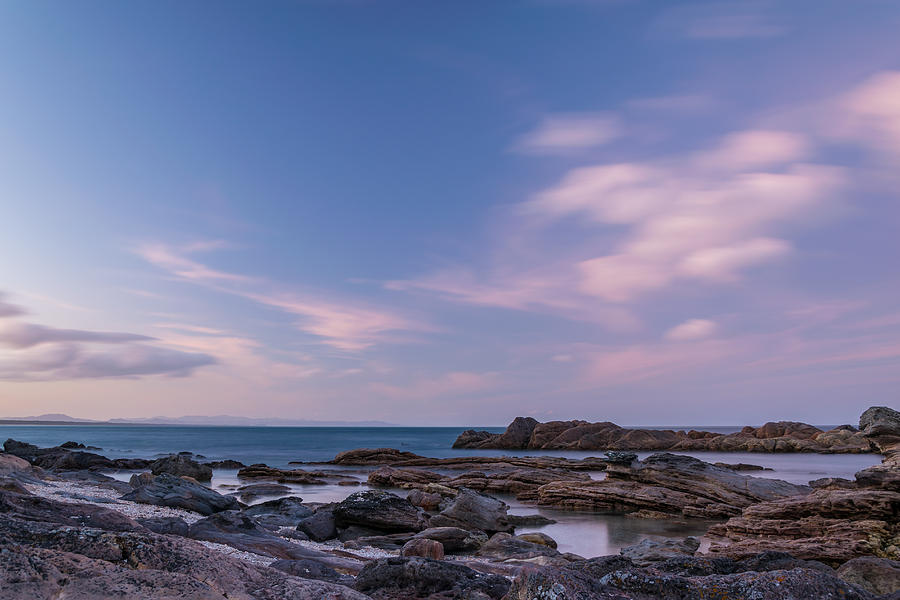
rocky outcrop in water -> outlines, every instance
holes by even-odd
[[[624,428],[610,422],[591,423],[586,421],[557,421],[541,423],[530,417],[517,417],[502,434],[470,430],[461,434],[452,446],[456,448],[483,449],[600,450],[633,450],[779,452],[856,453],[873,451],[861,432],[848,424],[826,431],[804,423],[792,422],[770,422],[760,427],[744,427],[740,432],[728,434],[692,430],[686,431]]]
[[[803,495],[809,492],[810,488],[772,479],[751,477],[686,456],[663,453],[652,455],[643,461],[635,461],[630,464],[609,464],[605,480],[582,482],[559,481],[539,487],[537,494],[538,504],[565,509],[612,513],[629,513],[645,510],[672,515],[701,518],[725,518],[740,514],[741,509],[759,502],[778,498]]]
[[[721,538],[709,548],[712,554],[735,557],[747,556],[769,549],[784,550],[798,557],[817,559],[836,565],[857,557],[872,556],[900,560],[900,467],[897,450],[900,439],[900,413],[884,406],[866,410],[860,420],[860,430],[875,449],[885,455],[883,463],[856,473],[856,481],[845,480],[817,482],[817,488],[808,495],[770,500],[745,507],[740,515],[710,529],[710,535]]]

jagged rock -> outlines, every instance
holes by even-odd
[[[590,450],[641,450],[789,452],[855,453],[871,451],[862,433],[844,425],[826,432],[808,424],[792,422],[769,422],[758,428],[746,427],[740,432],[725,435],[712,432],[639,429],[628,429],[609,422],[589,423],[585,421],[556,421],[540,423],[531,418],[517,417],[502,435],[468,430],[459,436],[452,447],[457,448]]]
[[[799,558],[819,560],[831,564],[838,564],[859,556],[876,555],[895,559],[900,558],[900,525],[896,519],[900,508],[900,493],[886,490],[851,489],[817,489],[807,495],[759,503],[745,508],[742,515],[710,528],[709,535],[722,537],[724,541],[712,544],[709,554],[741,558],[766,550],[784,550]]]
[[[669,539],[661,541],[646,539],[637,544],[621,549],[619,554],[630,559],[635,565],[645,566],[677,557],[693,556],[701,544],[695,536],[682,539]]]
[[[187,456],[182,454],[178,454],[164,457],[154,461],[150,464],[150,470],[155,475],[168,474],[181,477],[183,476],[190,477],[198,481],[210,481],[212,477],[212,469],[193,460]]]
[[[297,530],[304,533],[313,541],[320,542],[336,538],[338,534],[332,507],[319,507],[314,514],[301,520],[296,527]]]
[[[152,461],[146,459],[134,458],[116,458],[111,460],[115,469],[128,470],[142,470],[149,469]]]
[[[868,557],[859,557],[846,562],[837,569],[838,576],[845,581],[878,595],[887,595],[900,591],[900,562],[884,558]]]
[[[226,510],[236,510],[241,507],[235,498],[222,495],[197,483],[165,473],[155,476],[151,481],[142,484],[131,492],[123,495],[121,499],[147,504],[180,508],[207,515]]]
[[[359,526],[385,532],[418,532],[428,527],[428,516],[421,509],[410,504],[408,500],[387,492],[374,490],[353,493],[332,509],[337,527]]]
[[[446,598],[479,598],[478,594],[494,600],[498,600],[504,596],[509,588],[509,583],[503,576],[482,574],[462,565],[417,557],[383,558],[370,562],[362,569],[357,577],[355,588],[377,600],[426,598],[433,594]]]
[[[600,512],[626,513],[644,510],[702,518],[725,518],[740,514],[740,509],[758,501],[805,494],[810,488],[772,479],[751,477],[686,456],[663,453],[652,455],[643,461],[635,461],[629,465],[609,464],[606,479],[581,483],[554,482],[538,489],[538,503],[573,510],[588,510]]]
[[[433,539],[421,538],[416,538],[405,543],[400,550],[400,556],[407,557],[422,557],[437,560],[444,560],[444,549],[442,543]]]
[[[556,523],[557,521],[539,514],[533,514],[529,515],[508,515],[507,520],[511,526],[516,528],[523,527],[540,527]]]
[[[296,527],[300,521],[313,515],[313,510],[302,504],[302,499],[297,497],[286,497],[255,504],[243,510],[244,514],[253,517],[263,526],[270,529],[276,529],[280,527]]]
[[[470,530],[479,530],[490,534],[498,532],[510,532],[515,529],[509,524],[507,513],[509,508],[507,504],[495,498],[462,487],[458,494],[446,508],[438,514],[432,517],[430,522],[432,527],[458,527]]]
[[[432,527],[418,533],[413,537],[418,538],[430,539],[441,543],[444,550],[447,554],[460,553],[470,553],[475,551],[488,541],[488,535],[481,531],[472,531],[456,527]]]
[[[10,544],[25,545],[62,552],[73,552],[88,558],[106,562],[112,566],[133,567],[141,571],[160,571],[170,574],[181,574],[206,585],[220,595],[212,598],[242,598],[257,600],[368,600],[364,596],[346,587],[323,582],[296,578],[277,570],[252,564],[206,548],[196,542],[187,539],[144,532],[110,532],[84,527],[79,528],[10,518],[0,513],[0,537]],[[24,598],[38,598],[46,582],[42,579],[27,581]],[[8,581],[4,571],[0,570],[0,581]],[[97,598],[97,594],[81,596],[84,600]],[[79,581],[74,581],[70,584],[77,591]]]
[[[860,417],[859,427],[864,438],[870,442],[878,451],[884,454],[900,448],[900,412],[887,407],[870,407]]]

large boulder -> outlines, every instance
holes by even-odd
[[[900,449],[900,412],[888,407],[870,407],[860,417],[859,428],[864,436],[879,452],[884,453]]]
[[[308,536],[311,541],[321,542],[336,538],[338,534],[332,506],[325,506],[317,509],[314,514],[300,520],[296,528],[296,530]]]
[[[131,492],[124,495],[120,499],[151,505],[181,508],[205,515],[210,515],[217,512],[240,509],[240,505],[235,498],[222,495],[204,486],[189,480],[169,474],[163,473],[142,484]]]
[[[509,588],[509,581],[502,576],[479,573],[468,567],[450,562],[414,557],[381,558],[370,562],[359,572],[354,588],[377,600],[408,598],[488,598],[495,600],[503,598]]]
[[[845,581],[858,586],[874,594],[881,595],[893,594],[900,591],[900,562],[888,559],[869,556],[856,558],[846,562],[837,569],[838,576]]]
[[[161,458],[150,463],[150,471],[155,475],[167,474],[181,477],[183,476],[190,477],[199,481],[210,481],[212,477],[212,469],[208,466],[201,464],[185,455],[177,454]]]
[[[298,497],[286,497],[255,504],[243,510],[244,514],[253,517],[263,526],[270,529],[276,529],[280,527],[296,527],[300,521],[314,515],[313,510],[302,503],[302,499]]]
[[[458,494],[443,511],[432,517],[430,523],[432,527],[457,527],[470,530],[479,530],[490,534],[498,532],[511,532],[515,529],[509,522],[507,516],[509,507],[506,503],[487,495],[464,488],[460,488]]]
[[[423,538],[410,539],[400,548],[400,556],[407,557],[415,556],[438,560],[443,560],[445,555],[443,545],[439,542],[431,539]]]
[[[526,560],[541,556],[546,557],[560,557],[560,552],[546,544],[530,542],[503,532],[494,534],[484,545],[482,545],[474,555],[500,561],[504,561],[512,559],[519,560]]]
[[[427,516],[422,509],[414,506],[406,499],[387,492],[376,490],[369,490],[353,493],[333,508],[336,526],[341,527],[357,526],[383,532],[418,532],[429,526]]]

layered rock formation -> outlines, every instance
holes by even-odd
[[[792,422],[771,422],[759,427],[745,426],[740,432],[728,434],[700,431],[684,431],[623,428],[611,422],[559,421],[541,423],[530,417],[517,417],[502,434],[470,430],[461,434],[452,446],[456,448],[485,449],[601,450],[739,451],[746,452],[785,452],[858,453],[871,452],[872,448],[860,431],[848,424],[826,431],[804,423]]]

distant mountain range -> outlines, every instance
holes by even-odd
[[[77,418],[62,414],[45,414],[36,416],[0,418],[0,422],[61,424],[66,423],[99,424],[123,424],[194,425],[223,426],[249,426],[340,427],[344,426],[369,427],[397,426],[394,424],[381,421],[320,421],[300,419],[266,418],[255,418],[224,415],[208,416],[197,415],[193,416],[171,417],[158,416],[149,418],[111,419],[105,421]]]

